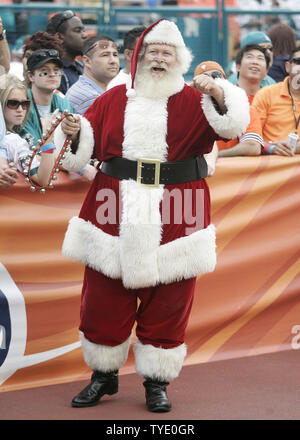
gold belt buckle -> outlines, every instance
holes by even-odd
[[[160,173],[160,167],[161,163],[159,160],[155,160],[146,158],[139,158],[141,159],[137,159],[137,181],[140,185],[148,187],[159,187]],[[155,166],[154,183],[152,184],[148,184],[142,183],[142,173],[143,163],[147,163],[154,164]]]

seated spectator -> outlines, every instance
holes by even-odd
[[[10,67],[10,52],[7,40],[6,39],[6,32],[3,26],[2,22],[2,18],[0,16],[0,75],[9,71]]]
[[[36,145],[38,140],[42,137],[43,130],[42,126],[43,122],[48,120],[56,109],[60,112],[66,110],[73,111],[73,110],[67,98],[63,98],[52,92],[59,87],[62,74],[62,61],[59,56],[59,51],[52,49],[41,49],[32,53],[27,60],[28,76],[31,88],[28,89],[28,94],[32,103],[26,123],[21,135],[31,137],[33,144]]]
[[[257,92],[253,101],[253,105],[258,112],[261,120],[263,138],[265,142],[264,149],[264,154],[272,154],[288,156],[293,156],[295,153],[300,154],[300,144],[298,141],[294,150],[290,144],[289,135],[292,134],[299,136],[300,132],[299,124],[300,118],[299,114],[300,104],[300,45],[292,51],[289,61],[284,64],[288,75],[283,81],[262,89]]]
[[[273,49],[273,62],[268,72],[269,77],[270,76],[277,82],[283,81],[288,74],[285,68],[285,63],[289,60],[291,52],[296,48],[296,42],[295,33],[292,28],[288,25],[284,23],[278,23],[271,27],[268,34],[272,41]]]
[[[61,42],[57,36],[49,34],[50,33],[44,32],[39,31],[24,39],[23,48],[22,60],[23,64],[23,75],[27,85],[30,86],[30,82],[27,76],[28,69],[27,68],[27,60],[30,55],[35,51],[42,49],[53,49],[59,52],[59,56],[62,60],[63,56],[63,50]],[[62,98],[65,95],[61,94]],[[58,93],[58,90],[54,91]]]
[[[18,175],[17,170],[13,162],[8,162],[8,158],[7,151],[5,144],[6,127],[3,115],[2,107],[0,104],[0,188],[4,188],[6,189],[13,185],[18,179]]]
[[[237,85],[245,90],[247,94],[250,104],[252,103],[254,96],[261,86],[261,81],[265,76],[269,66],[270,60],[268,52],[259,45],[247,45],[242,48],[237,55],[236,60],[236,66],[238,79],[237,80]]]
[[[31,103],[27,93],[26,86],[16,77],[9,74],[5,74],[0,77],[0,101],[6,127],[6,133],[4,141],[4,149],[1,149],[1,153],[0,162],[2,166],[10,167],[14,163],[14,167],[10,170],[17,170],[23,173],[27,169],[28,165],[26,161],[30,151],[29,144],[17,134],[16,130],[25,122],[28,116]],[[46,145],[43,146],[44,151],[41,155],[40,162],[35,156],[32,163],[31,172],[31,178],[38,184],[42,186],[46,185],[55,161],[53,138],[53,133],[48,140]]]
[[[214,163],[217,156],[221,157],[232,156],[240,156],[259,155],[263,146],[263,142],[261,130],[261,125],[259,116],[255,110],[250,106],[250,122],[245,132],[241,136],[241,137],[226,141],[216,141],[213,148],[212,152],[206,155],[205,157],[209,167],[210,168],[214,169]],[[208,75],[214,78],[226,78],[224,71],[218,63],[210,61],[204,61],[197,66],[195,70],[195,75],[203,74]]]
[[[95,100],[98,97],[105,91],[108,83],[116,76],[119,71],[119,61],[118,50],[116,44],[112,38],[106,35],[100,35],[85,40],[83,47],[84,74],[80,76],[78,81],[69,88],[66,95],[76,113],[83,114]]]
[[[65,95],[67,91],[79,78],[79,76],[83,74],[83,63],[75,58],[82,55],[83,44],[87,36],[84,26],[80,18],[74,14],[70,9],[61,13],[55,14],[50,20],[47,26],[46,31],[51,34],[56,36],[60,39],[64,51],[63,64],[63,75],[59,90]]]
[[[108,85],[106,90],[118,85],[126,83],[131,80],[131,60],[134,48],[137,41],[140,36],[144,31],[147,28],[143,26],[139,26],[132,29],[126,33],[124,39],[123,44],[125,64],[125,67],[119,71],[118,75],[111,80]]]
[[[248,45],[258,45],[265,49],[266,49],[268,55],[270,59],[269,66],[271,66],[273,61],[273,53],[272,55],[273,48],[271,40],[266,34],[260,31],[254,31],[256,32],[251,32],[244,37],[241,41],[240,45],[240,49],[242,49]],[[265,77],[261,80],[260,88],[275,83],[275,80],[266,73]],[[238,80],[237,72],[229,76],[228,79],[231,83],[236,84]]]

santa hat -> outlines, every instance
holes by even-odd
[[[140,36],[135,46],[131,61],[131,88],[127,90],[127,97],[134,97],[135,95],[134,84],[138,60],[144,46],[150,44],[168,44],[176,47],[180,73],[183,74],[187,72],[190,66],[192,59],[192,55],[188,48],[186,47],[181,34],[176,24],[166,19],[161,19],[148,27]]]
[[[213,61],[205,61],[199,64],[198,64],[194,72],[194,76],[200,75],[201,74],[207,71],[212,70],[218,71],[221,72],[225,79],[226,77],[225,73],[222,67],[217,62]]]

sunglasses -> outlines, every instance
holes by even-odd
[[[57,32],[60,26],[66,21],[70,19],[75,16],[74,12],[71,10],[66,10],[68,11],[64,11],[61,16],[59,21],[58,22],[56,26],[56,32]]]
[[[55,57],[59,58],[59,53],[57,50],[53,49],[41,49],[34,52],[33,53],[35,56],[40,58]]]
[[[85,56],[88,52],[97,47],[100,49],[104,50],[110,47],[112,47],[117,50],[119,49],[116,43],[112,41],[111,41],[102,40],[98,41],[89,48],[84,52],[84,54]]]
[[[14,109],[14,110],[18,109],[21,104],[22,109],[25,110],[29,109],[31,102],[30,100],[25,100],[21,101],[14,99],[9,99],[11,100],[7,100],[6,105],[9,109]]]
[[[261,46],[263,49],[268,50],[272,52],[273,50],[273,46],[271,45],[266,45],[264,46],[261,44],[258,45]]]
[[[290,61],[290,63],[293,63],[297,65],[300,65],[300,58],[292,58]]]

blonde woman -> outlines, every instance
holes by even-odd
[[[4,144],[0,150],[0,167],[16,169],[22,173],[27,167],[26,160],[30,151],[30,147],[26,140],[20,137],[17,132],[25,124],[30,108],[31,102],[28,96],[26,87],[15,75],[5,74],[0,77],[0,101],[6,128],[6,132],[4,140]],[[46,185],[52,168],[54,164],[55,158],[54,152],[55,148],[53,141],[53,135],[51,135],[43,149],[40,161],[35,157],[32,164],[31,171],[31,177],[37,184],[42,186]],[[56,111],[50,122],[51,123],[57,113]]]

